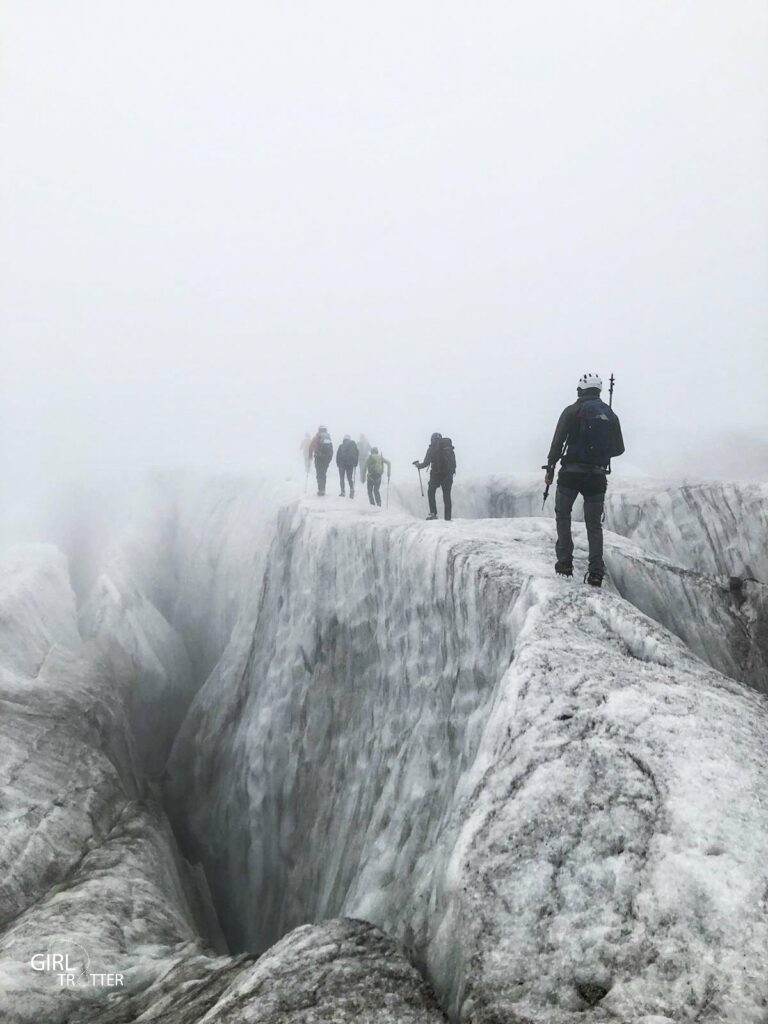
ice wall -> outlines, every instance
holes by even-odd
[[[95,640],[83,642],[64,557],[51,546],[17,549],[0,560],[0,913],[0,1020],[7,1024],[129,1024],[138,1019],[166,1024],[268,1024],[312,1017],[349,1024],[362,1018],[374,1024],[440,1024],[445,1021],[431,990],[397,942],[366,922],[342,920],[307,926],[288,936],[264,958],[217,956],[207,941],[218,928],[200,871],[190,871],[179,854],[164,813],[147,785],[146,749],[134,742],[130,711],[136,685],[144,693],[151,656],[165,652],[170,626],[132,582],[97,573],[90,607],[81,618],[92,625]],[[174,666],[168,665],[169,676],[159,671],[154,679],[158,704],[145,714],[161,718],[164,680],[172,683]],[[65,957],[73,977],[63,986],[60,965]],[[163,741],[163,733],[148,730],[142,738]],[[49,966],[33,969],[41,956]],[[138,673],[130,673],[131,653]]]
[[[763,700],[713,670],[613,591],[598,593],[551,578],[552,527],[546,521],[422,524],[400,514],[361,512],[333,501],[284,511],[266,566],[262,590],[205,687],[198,694],[175,743],[166,790],[186,853],[203,861],[230,941],[237,947],[264,948],[300,921],[341,914],[364,917],[412,945],[455,1018],[480,1024],[519,1019],[539,1022],[637,1018],[760,1021],[768,991],[761,967],[768,944],[760,902],[768,882],[768,769],[764,758],[768,721]]]
[[[622,479],[620,467],[609,479],[606,503],[606,529],[631,539],[649,553],[654,552],[679,566],[719,576],[747,576],[768,584],[768,484],[729,482],[680,483],[676,481],[635,481]],[[463,518],[504,518],[554,516],[554,484],[546,505],[542,509],[543,481],[540,476],[508,477],[464,481],[458,476],[454,488],[456,515]],[[397,500],[413,514],[426,514],[425,500],[420,497],[418,487],[404,482],[396,488]],[[574,507],[574,522],[581,519],[581,504],[579,500]]]
[[[76,955],[85,947],[93,973],[123,969],[128,977],[140,966],[147,978],[162,970],[162,956],[184,948],[200,948],[190,897],[191,890],[163,814],[145,803],[141,771],[127,720],[120,681],[107,674],[93,647],[83,643],[78,633],[75,603],[63,557],[52,548],[30,547],[14,551],[0,562],[0,622],[3,628],[0,661],[0,776],[3,782],[0,814],[0,1020],[11,1022],[68,1022],[77,1007],[97,1004],[106,993],[91,988],[64,992],[51,974],[31,971],[31,957],[58,949]],[[139,950],[153,942],[155,955]]]
[[[266,484],[230,477],[212,480],[182,475],[152,478],[121,504],[112,494],[93,496],[85,526],[74,523],[60,529],[64,538],[78,538],[68,549],[72,574],[80,583],[79,627],[84,638],[94,642],[113,676],[125,681],[126,710],[144,770],[154,777],[162,771],[173,739],[195,692],[205,681],[228,642],[241,610],[254,604],[249,595],[258,591],[279,507],[300,491],[294,483]],[[105,527],[103,509],[117,506],[127,507],[110,536]]]
[[[678,484],[665,481],[627,482],[613,474],[606,498],[607,569],[618,589],[634,605],[680,637],[713,667],[764,692],[768,691],[768,517],[768,485],[729,483]],[[554,514],[554,489],[542,510],[543,483],[536,477],[492,477],[484,480],[457,481],[454,487],[454,515],[464,519],[537,517],[551,518]],[[395,491],[396,502],[412,514],[423,515],[423,502],[413,485],[400,484]],[[574,507],[574,533],[583,536],[581,500]],[[620,537],[631,539],[632,545],[622,545]]]
[[[651,554],[615,535],[606,534],[606,565],[611,583],[619,593],[639,609],[680,637],[692,651],[717,670],[764,693],[768,692],[768,585],[754,581],[739,581],[737,586],[725,578],[683,568],[661,557]],[[576,527],[584,552],[582,563],[586,562],[586,542],[582,527]]]
[[[464,545],[461,558],[453,558],[449,547],[402,525],[393,544],[393,521],[333,511],[313,514],[291,508],[283,513],[269,563],[255,627],[248,616],[185,721],[171,763],[171,802],[183,801],[183,812],[174,822],[182,835],[189,831],[195,852],[203,856],[234,947],[264,948],[297,922],[329,916],[342,901],[363,860],[378,874],[362,883],[368,893],[382,888],[410,893],[414,862],[438,826],[446,800],[474,755],[483,718],[477,709],[492,696],[494,683],[511,656],[514,633],[510,615],[523,579],[507,573],[502,584],[493,580],[494,565],[483,545]],[[243,887],[259,892],[258,913],[241,914]],[[230,790],[220,790],[225,777],[238,791],[240,823],[234,823]],[[327,799],[329,788],[347,793],[343,819],[338,821],[339,805]],[[327,862],[319,885],[315,857],[298,855],[305,846]],[[485,623],[483,634],[467,634],[477,623],[477,602],[482,600]],[[403,814],[410,819],[411,839],[401,851]],[[221,841],[232,826],[238,830],[236,841]],[[341,827],[343,843],[332,841]]]

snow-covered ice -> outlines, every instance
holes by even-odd
[[[321,510],[310,504],[283,513],[256,615],[238,632],[184,722],[171,759],[169,788],[188,849],[206,865],[230,938],[238,947],[264,948],[308,914],[314,919],[341,913],[368,918],[418,949],[447,1006],[466,1019],[546,1019],[545,1006],[581,1015],[592,1003],[617,1014],[692,1013],[714,985],[723,1011],[738,1004],[749,1019],[760,1019],[763,868],[752,874],[767,850],[763,701],[721,676],[615,593],[597,593],[551,578],[552,526],[545,521],[418,523],[404,516],[352,512],[332,500]],[[653,585],[675,599],[679,576],[663,565]],[[730,976],[734,961],[753,962],[755,972]],[[738,911],[727,892],[739,878]],[[671,914],[669,892],[677,893],[681,906]],[[617,557],[635,557],[626,543]]]
[[[722,576],[745,576],[768,582],[768,484],[731,482],[685,482],[662,480],[625,480],[620,475],[610,477],[606,499],[606,528],[630,539],[649,553],[653,552],[682,567]],[[459,476],[453,490],[455,516],[463,518],[506,518],[554,516],[555,484],[543,509],[543,475],[499,476],[481,480],[463,481]],[[394,490],[401,504],[415,515],[424,515],[425,503],[414,486],[400,483]],[[578,500],[573,511],[574,521],[582,518],[582,503]]]
[[[762,966],[768,954],[768,789],[766,679],[765,532],[767,495],[756,487],[615,489],[608,509],[607,559],[611,583],[600,591],[552,576],[553,522],[527,516],[534,486],[492,482],[457,488],[457,510],[486,517],[506,510],[518,517],[423,523],[395,502],[388,512],[334,499],[302,501],[296,484],[166,481],[113,532],[81,530],[70,570],[81,601],[75,600],[65,559],[52,547],[17,548],[0,564],[0,831],[0,1019],[12,1022],[157,1022],[440,1021],[430,986],[452,1018],[466,1022],[764,1021],[768,987]],[[60,989],[49,975],[30,970],[30,957],[66,942],[88,951],[94,969],[124,973],[124,987]],[[583,528],[576,528],[577,562],[586,558]],[[731,575],[757,577],[732,588]]]
[[[219,956],[212,945],[219,931],[203,878],[182,860],[164,813],[145,785],[142,752],[134,746],[123,685],[131,679],[112,672],[126,662],[104,660],[100,643],[83,643],[78,634],[75,603],[62,556],[52,548],[28,547],[14,552],[0,564],[0,709],[0,764],[3,782],[0,823],[0,1019],[6,1024],[86,1024],[160,1020],[177,1024],[221,1020],[262,1024],[315,1019],[346,1024],[364,1017],[374,1024],[440,1024],[444,1019],[430,990],[397,943],[365,922],[332,921],[299,929],[262,958]],[[66,966],[75,970],[73,986],[62,985],[61,962],[45,960],[49,956],[67,957]],[[118,637],[125,637],[125,619],[115,619]],[[105,583],[99,578],[94,592],[101,596]],[[140,634],[141,617],[136,617],[134,634]],[[142,661],[136,679],[144,686]],[[155,616],[144,620],[154,632]]]

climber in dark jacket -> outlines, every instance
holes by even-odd
[[[310,444],[309,451],[310,457],[314,457],[318,489],[318,496],[325,496],[327,470],[333,455],[333,446],[330,434],[325,426],[320,425]]]
[[[438,487],[442,490],[444,502],[444,514],[446,520],[451,520],[452,512],[451,490],[457,466],[454,449],[450,438],[445,438],[439,433],[433,433],[423,461],[416,460],[412,463],[420,470],[430,466],[430,475],[427,494],[429,509],[427,520],[436,520],[437,516],[436,494]]]
[[[572,506],[580,493],[584,499],[584,515],[589,547],[589,566],[585,581],[600,588],[604,575],[602,520],[610,459],[623,454],[625,450],[619,419],[609,406],[600,400],[602,381],[598,374],[582,375],[578,383],[576,403],[567,407],[560,415],[547,459],[545,482],[548,486],[553,482],[556,465],[560,462],[555,503],[557,532],[555,572],[569,578],[573,573],[573,542],[571,528]]]
[[[359,459],[359,448],[348,433],[338,448],[336,456],[336,463],[339,470],[340,484],[340,496],[345,496],[345,480],[349,482],[350,499],[354,498],[354,478]]]

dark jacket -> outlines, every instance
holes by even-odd
[[[348,468],[357,467],[359,460],[359,452],[357,444],[352,439],[342,441],[337,450],[336,459],[337,466],[343,466]]]
[[[326,460],[329,464],[333,451],[333,447],[330,435],[327,431],[321,436],[319,432],[315,434],[310,444],[309,454],[317,459]],[[320,446],[324,439],[330,447],[330,454],[325,454],[320,452]]]
[[[568,443],[576,440],[576,433],[578,429],[577,416],[578,409],[583,402],[601,397],[598,389],[588,389],[578,396],[577,401],[563,410],[558,422],[547,459],[547,466],[553,470],[557,463],[562,458],[563,469],[567,466],[576,467],[575,459],[568,456]],[[611,409],[610,416],[613,436],[612,457],[616,457],[624,453],[625,449],[619,419]],[[599,468],[586,466],[585,468]]]
[[[455,451],[449,439],[442,438],[434,442],[431,442],[427,450],[423,461],[417,465],[419,469],[430,467],[430,479],[440,479],[453,476],[456,470]],[[450,448],[448,453],[441,452],[442,441],[448,441]],[[450,463],[446,464],[449,455]]]

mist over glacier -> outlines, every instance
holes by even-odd
[[[756,0],[704,7],[686,0],[627,9],[596,2],[523,7],[493,0],[479,12],[458,1],[395,2],[376,12],[346,0],[284,7],[235,1],[219,12],[206,0],[139,0],[120,10],[82,0],[6,0],[0,18],[4,45],[0,191],[7,199],[0,225],[0,384],[2,523],[11,516],[17,538],[38,508],[29,491],[56,502],[59,484],[141,475],[148,467],[284,474],[292,471],[302,433],[326,421],[335,439],[364,431],[392,457],[401,482],[434,429],[455,438],[462,476],[537,470],[544,458],[557,416],[585,369],[617,374],[616,402],[629,439],[626,460],[647,476],[766,479],[766,391],[768,156],[762,129],[768,117],[766,8]]]
[[[768,7],[757,0],[728,5],[688,0],[470,5],[460,0],[307,3],[6,0],[1,7],[0,224],[0,1023],[44,1024],[765,1024],[768,1001],[768,418],[768,190]],[[606,581],[599,591],[580,583],[588,552],[577,507],[575,579],[554,576],[553,496],[543,505],[541,470],[557,418],[585,371],[611,376],[628,451],[613,466],[605,509]],[[298,446],[322,422],[335,441],[365,432],[393,464],[382,510],[333,495],[316,500]],[[429,522],[413,462],[436,430],[452,437],[458,461],[453,523]]]

